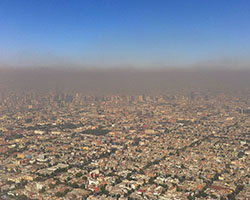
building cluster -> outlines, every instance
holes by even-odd
[[[34,92],[25,92],[21,94],[1,94],[0,101],[0,199],[62,199],[69,200],[85,199],[89,200],[100,199],[147,199],[151,200],[156,199],[164,200],[171,199],[250,199],[250,113],[250,99],[247,93],[218,92],[181,91],[157,94],[147,94],[87,95],[79,93],[66,93],[60,92],[41,94]]]

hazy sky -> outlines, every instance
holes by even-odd
[[[93,66],[137,66],[141,67],[156,66],[199,66],[208,65],[249,67],[250,43],[250,0],[244,0],[80,0],[0,0],[0,65],[21,66],[56,66],[60,65]]]

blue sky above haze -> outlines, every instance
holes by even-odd
[[[198,65],[203,63],[216,65],[217,61],[221,65],[231,63],[245,67],[249,65],[250,45],[250,0],[244,0],[86,0],[82,1],[72,0],[0,0],[0,65],[35,66],[73,65],[114,66],[137,66],[141,67],[157,65],[162,66],[183,66]]]

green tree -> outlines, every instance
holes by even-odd
[[[100,189],[101,194],[109,195],[109,191],[106,190],[106,188],[107,184],[106,184],[102,185],[102,187]]]
[[[64,195],[64,193],[58,192],[57,191],[55,195],[57,196],[55,197],[63,197]]]
[[[74,188],[79,188],[78,184],[77,183],[73,183],[71,186]]]
[[[85,184],[83,184],[79,187],[82,189],[85,189]]]
[[[39,192],[40,193],[44,193],[46,191],[44,186]]]
[[[20,195],[15,198],[18,200],[28,200],[28,197],[24,195]]]
[[[154,184],[154,179],[156,178],[152,177],[151,177],[148,182],[150,184]]]
[[[81,177],[83,174],[80,172],[79,171],[76,175],[77,178]]]

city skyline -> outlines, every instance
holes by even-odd
[[[248,200],[250,196],[250,78],[250,1],[244,0],[154,0],[40,0],[0,0],[0,199],[9,200],[15,199],[20,200],[199,200],[203,199],[240,200]]]

